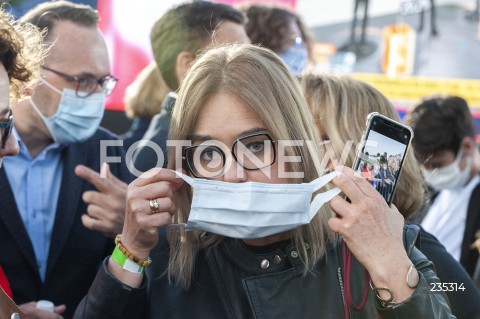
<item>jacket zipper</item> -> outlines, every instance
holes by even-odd
[[[343,286],[342,271],[340,266],[337,271],[337,275],[339,280],[340,288],[341,291],[343,304],[345,305],[346,301],[345,301],[344,284]]]

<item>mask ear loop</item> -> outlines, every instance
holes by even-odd
[[[63,92],[54,86],[42,77],[40,75],[39,79],[40,81],[56,92],[61,95],[63,94]]]
[[[173,171],[178,177],[182,179],[186,182],[191,186],[193,187],[194,183],[194,178],[191,177],[187,175],[177,171]],[[182,230],[184,233],[187,225],[186,223],[173,223],[168,225],[167,226],[167,230],[169,230],[169,231],[174,228],[179,228],[181,232]]]
[[[182,179],[189,184],[189,185],[193,187],[194,185],[194,178],[191,177],[187,175],[177,171],[173,171],[177,176],[178,177]]]

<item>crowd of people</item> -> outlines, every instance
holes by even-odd
[[[384,318],[480,318],[480,266],[475,234],[480,228],[480,159],[473,120],[465,99],[451,96],[428,97],[413,109],[406,121],[414,130],[413,149],[407,153],[400,173],[403,154],[367,154],[354,172],[355,147],[346,147],[349,141],[359,145],[368,113],[377,112],[399,122],[398,115],[389,100],[372,86],[351,77],[307,72],[313,39],[299,16],[283,8],[258,5],[234,8],[229,5],[204,1],[185,2],[168,10],[156,22],[151,33],[154,60],[126,92],[127,113],[135,123],[123,137],[124,147],[103,147],[115,144],[120,138],[100,127],[106,96],[112,92],[118,79],[110,73],[107,47],[98,27],[99,13],[87,5],[63,1],[41,2],[18,20],[0,8],[0,162],[0,287],[0,318],[54,319],[63,318]],[[53,303],[51,309],[44,309],[45,301]],[[161,162],[158,153],[168,154]],[[389,206],[384,198],[393,198]]]
[[[366,152],[366,157],[360,160],[357,170],[366,180],[370,182],[373,187],[378,190],[386,200],[389,201],[393,193],[395,184],[397,180],[402,159],[402,154],[389,155],[385,152],[382,156],[379,152],[377,155],[371,155]]]

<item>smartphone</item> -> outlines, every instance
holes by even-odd
[[[367,179],[371,184],[384,198],[386,202],[390,205],[403,164],[413,136],[413,131],[410,127],[395,121],[376,112],[368,114],[366,124],[366,128],[363,134],[359,147],[357,151],[353,169]]]

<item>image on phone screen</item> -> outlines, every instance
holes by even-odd
[[[370,129],[366,138],[364,146],[360,153],[355,170],[361,174],[384,198],[386,202],[390,204],[406,151],[408,142],[405,135],[405,143],[398,141],[399,138],[395,136],[390,137],[372,129]],[[388,129],[384,131],[388,135]]]

